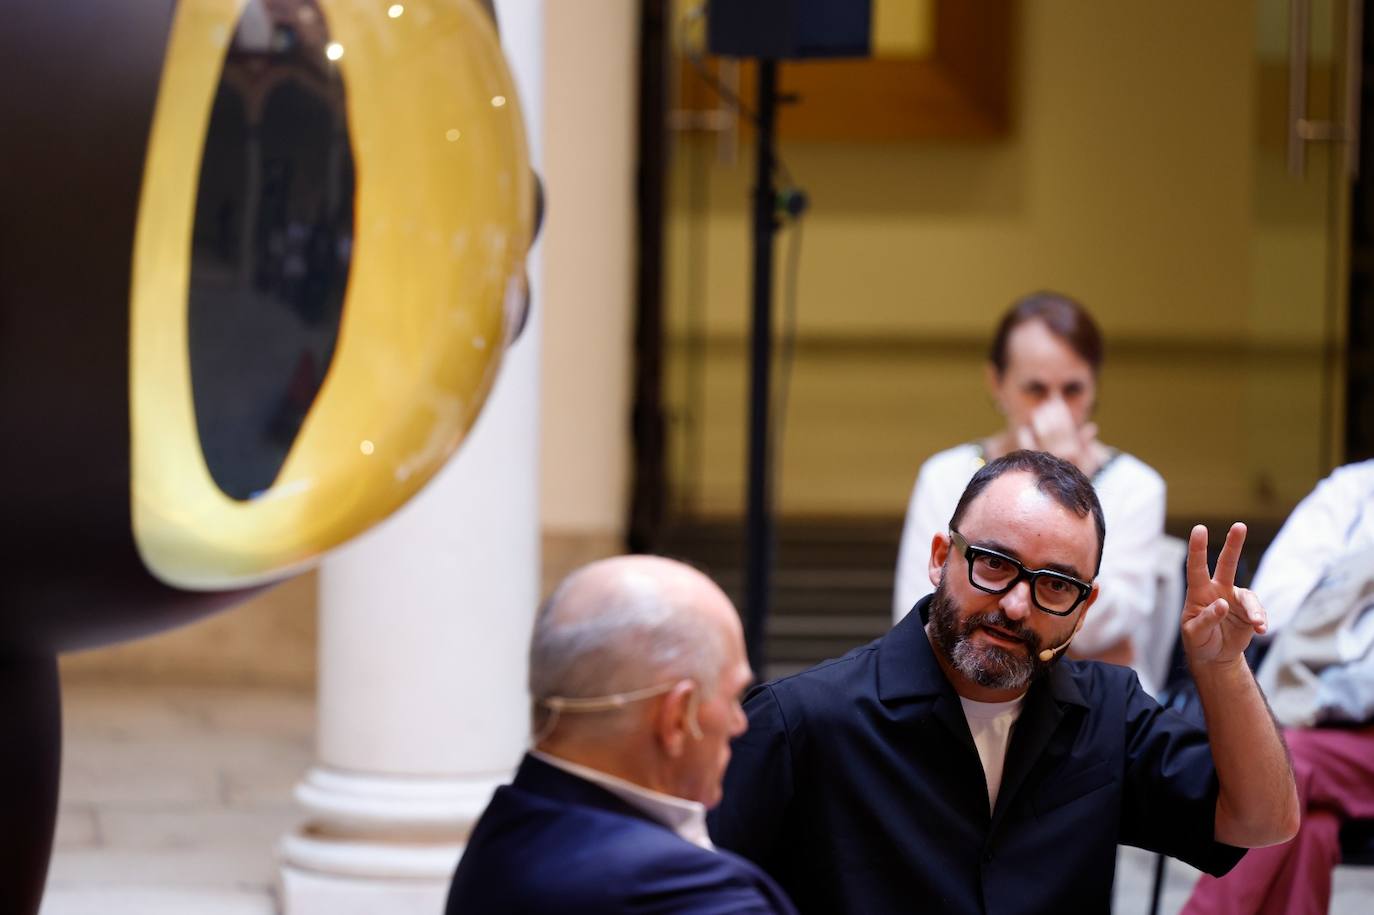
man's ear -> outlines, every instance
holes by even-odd
[[[932,584],[938,587],[941,582],[945,563],[948,557],[950,546],[950,538],[946,532],[936,532],[932,540],[928,571],[929,577]]]
[[[1080,630],[1092,606],[1098,597],[1100,592],[1100,585],[1094,581],[1090,594],[1085,600],[1083,605],[1078,615],[1078,621],[1074,631],[1074,636]]]
[[[692,679],[682,679],[660,700],[655,725],[656,735],[666,754],[671,758],[679,758],[684,752],[693,725],[692,708],[697,686]]]

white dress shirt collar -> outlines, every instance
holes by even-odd
[[[594,769],[571,762],[538,750],[530,750],[529,755],[548,765],[601,787],[670,829],[685,840],[705,849],[714,850],[706,825],[706,807],[701,803],[661,793]]]

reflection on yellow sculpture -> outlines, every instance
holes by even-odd
[[[135,242],[131,302],[132,499],[135,537],[146,566],[165,582],[188,590],[223,588],[280,578],[385,517],[421,489],[459,445],[493,382],[507,336],[509,303],[520,294],[533,220],[533,190],[519,105],[491,20],[472,0],[407,4],[404,16],[388,17],[386,5],[358,0],[319,0],[340,55],[357,177],[354,249],[337,345],[328,375],[273,486],[250,501],[234,501],[214,485],[197,438],[187,341],[187,302],[194,209],[202,147],[223,60],[244,0],[184,0],[177,5],[149,145]]]

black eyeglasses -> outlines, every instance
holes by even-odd
[[[1068,575],[1050,570],[1029,570],[1018,560],[995,551],[970,545],[960,533],[951,529],[952,544],[965,556],[970,584],[981,591],[992,594],[1005,594],[1023,580],[1029,581],[1032,600],[1037,608],[1052,615],[1065,616],[1073,612],[1091,593],[1092,585]]]

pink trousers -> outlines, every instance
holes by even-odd
[[[1374,726],[1357,729],[1293,729],[1283,732],[1291,753],[1303,819],[1298,833],[1293,840],[1278,846],[1250,850],[1234,869],[1221,879],[1203,875],[1181,915],[1237,915],[1255,913],[1279,915],[1319,915],[1328,911],[1334,867],[1340,862],[1339,831],[1344,820],[1374,818]]]

